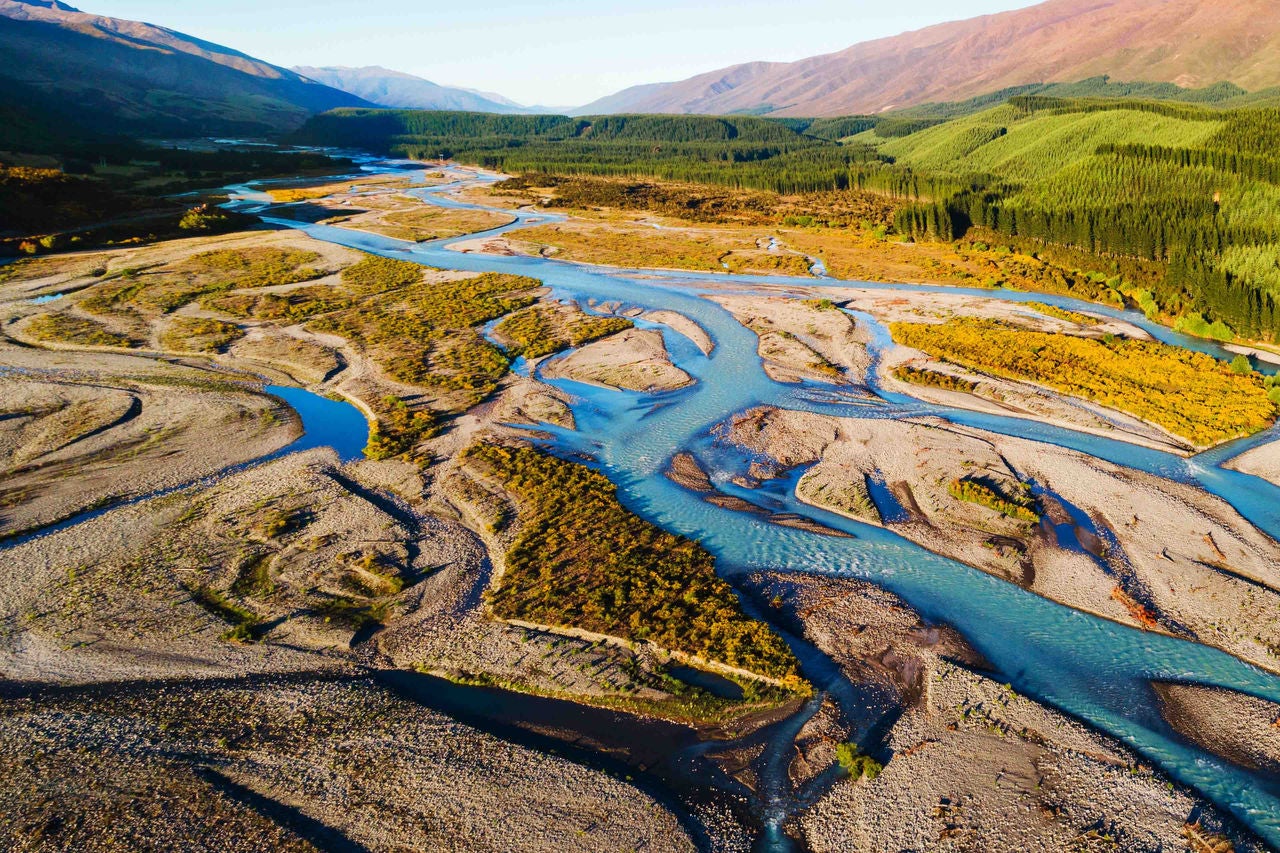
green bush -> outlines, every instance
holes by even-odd
[[[970,478],[952,480],[947,491],[958,500],[984,506],[1010,518],[1034,524],[1040,522],[1040,514],[1036,511],[1034,499],[1025,492],[1009,496],[986,484]]]
[[[1175,331],[1199,337],[1227,342],[1234,340],[1236,335],[1232,329],[1220,320],[1209,323],[1200,312],[1191,312],[1176,320],[1174,327]]]
[[[195,602],[212,615],[233,625],[221,635],[224,640],[242,643],[256,641],[260,620],[254,612],[228,599],[221,592],[206,586],[197,586],[188,590]]]
[[[388,395],[376,412],[377,418],[372,426],[364,453],[367,458],[374,460],[383,460],[408,454],[421,442],[433,437],[439,433],[439,424],[436,415],[429,409],[410,410],[405,401],[398,397]]]
[[[842,743],[836,746],[836,755],[837,761],[844,772],[855,779],[865,778],[869,781],[873,781],[883,772],[883,765],[869,756],[861,754],[857,745],[853,743]]]

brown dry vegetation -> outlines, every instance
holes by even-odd
[[[427,182],[414,182],[407,178],[385,175],[348,182],[270,189],[269,193],[277,203],[305,203],[292,208],[281,208],[281,214],[379,234],[393,239],[416,242],[450,238],[499,227],[515,220],[511,215],[497,212],[434,207],[400,191],[407,188],[429,186],[444,180],[428,177]]]
[[[364,349],[392,379],[406,384],[429,388],[441,393],[460,392],[461,407],[466,408],[491,392],[508,369],[507,357],[481,336],[477,326],[531,304],[535,300],[527,293],[541,284],[533,279],[491,273],[472,278],[437,282],[394,289],[365,298],[353,307],[339,310],[312,321],[313,330],[341,335]]]
[[[206,299],[236,289],[276,286],[303,282],[324,276],[325,272],[313,266],[321,258],[317,253],[269,247],[246,247],[235,249],[219,249],[190,256],[180,260],[142,268],[129,268],[107,276],[101,284],[86,291],[79,299],[80,306],[88,312],[105,316],[142,313],[149,315],[170,313],[198,299]]]
[[[127,348],[134,346],[135,342],[126,336],[113,332],[105,325],[92,319],[64,313],[39,315],[26,324],[23,331],[31,338],[43,342],[84,346]]]
[[[480,203],[509,200],[565,210],[579,219],[560,225],[522,229],[510,235],[517,247],[532,253],[553,251],[558,258],[608,265],[719,271],[807,276],[810,257],[820,259],[832,277],[848,280],[942,284],[1035,290],[1117,305],[1137,298],[1128,294],[1162,273],[1151,264],[1127,259],[1103,260],[1083,253],[975,230],[972,240],[953,243],[903,241],[890,233],[898,202],[879,195],[854,191],[781,196],[773,193],[656,181],[639,182],[608,178],[535,176],[500,183],[495,189],[471,194]],[[760,227],[782,242],[781,253],[767,252]],[[666,228],[659,231],[647,222],[636,222],[644,213],[659,217]]]
[[[507,344],[508,354],[534,359],[571,347],[577,347],[632,327],[633,323],[625,318],[588,315],[576,306],[560,306],[539,304],[507,316],[494,329],[494,337]]]
[[[405,210],[385,214],[375,221],[356,220],[347,222],[345,226],[379,234],[396,239],[415,242],[445,239],[501,227],[515,221],[510,215],[485,211],[459,210],[425,207],[419,205]]]
[[[289,184],[274,184],[265,190],[276,203],[292,203],[325,199],[330,197],[346,195],[358,191],[379,190],[388,191],[427,186],[437,182],[429,177],[424,183],[392,173],[383,175],[362,175],[358,178],[340,181],[325,179],[297,182]]]
[[[161,337],[161,344],[168,350],[195,352],[222,352],[232,343],[245,335],[243,331],[238,325],[214,319],[200,318],[178,317],[169,322]]]
[[[756,233],[728,229],[688,228],[658,230],[642,224],[624,223],[569,222],[564,224],[537,226],[512,232],[511,237],[516,246],[531,254],[553,255],[559,259],[621,267],[664,268],[698,271],[793,275],[799,276],[808,274],[809,264],[805,257],[786,251],[771,252],[767,249],[768,239]]]
[[[609,210],[640,211],[692,222],[751,225],[779,225],[790,219],[807,219],[833,227],[845,227],[858,224],[887,225],[892,222],[898,205],[894,200],[874,193],[853,191],[787,195],[755,190],[733,189],[667,181],[639,181],[586,176],[564,177],[537,175],[505,181],[493,190],[496,195],[536,202],[545,207],[581,212]]]

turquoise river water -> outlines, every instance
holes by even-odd
[[[928,619],[954,625],[1016,690],[1056,707],[1121,740],[1172,776],[1226,809],[1273,847],[1280,847],[1280,785],[1187,744],[1160,719],[1149,681],[1156,679],[1219,686],[1280,702],[1280,679],[1223,652],[1199,644],[1130,628],[1067,608],[913,544],[884,529],[860,524],[798,503],[786,488],[734,494],[856,534],[844,540],[775,525],[751,516],[713,506],[662,476],[669,459],[683,449],[694,453],[722,485],[746,462],[709,440],[709,429],[745,409],[762,404],[850,417],[893,418],[931,414],[971,426],[1075,449],[1102,459],[1200,487],[1228,501],[1250,521],[1273,537],[1280,536],[1280,489],[1263,480],[1223,468],[1221,463],[1259,443],[1280,437],[1277,430],[1188,458],[1031,421],[955,410],[884,392],[874,403],[821,386],[780,384],[767,378],[757,353],[757,337],[716,304],[699,296],[699,285],[731,282],[744,291],[758,284],[849,285],[895,290],[956,292],[960,289],[827,280],[692,274],[590,267],[543,258],[497,256],[451,251],[444,241],[414,244],[347,229],[288,220],[267,209],[269,197],[240,187],[233,204],[263,214],[272,224],[301,229],[315,238],[377,254],[450,269],[518,274],[539,278],[560,298],[677,311],[700,323],[717,345],[709,358],[678,334],[663,332],[675,361],[698,381],[689,389],[659,394],[616,392],[564,381],[554,383],[574,396],[577,431],[543,428],[544,443],[558,453],[587,453],[617,486],[624,505],[660,527],[701,541],[727,575],[766,569],[865,578],[898,594]],[[1173,344],[1230,358],[1217,344],[1178,335],[1136,314],[1046,295],[984,290],[962,292],[1011,301],[1037,301],[1120,317]],[[448,195],[449,186],[412,191],[429,204],[467,206]],[[521,212],[515,224],[479,236],[490,236],[555,215]],[[857,321],[875,329],[876,348],[887,343],[887,332],[864,314]],[[406,168],[406,163],[367,160],[368,172]],[[459,171],[459,182],[486,179]]]

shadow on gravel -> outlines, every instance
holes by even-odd
[[[329,826],[306,815],[298,809],[267,797],[233,781],[214,768],[204,766],[195,769],[195,773],[216,789],[262,815],[274,823],[287,829],[326,853],[372,853],[368,848],[352,840]]]

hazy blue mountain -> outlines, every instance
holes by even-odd
[[[416,76],[376,66],[355,68],[349,67],[295,67],[294,71],[309,78],[344,91],[380,106],[397,108],[505,113],[526,113],[532,110],[504,97],[463,88],[443,86]]]
[[[569,115],[593,115],[627,113],[633,112],[633,105],[646,102],[651,99],[661,99],[663,95],[675,83],[652,83],[633,86],[597,100],[589,104],[569,110]]]

